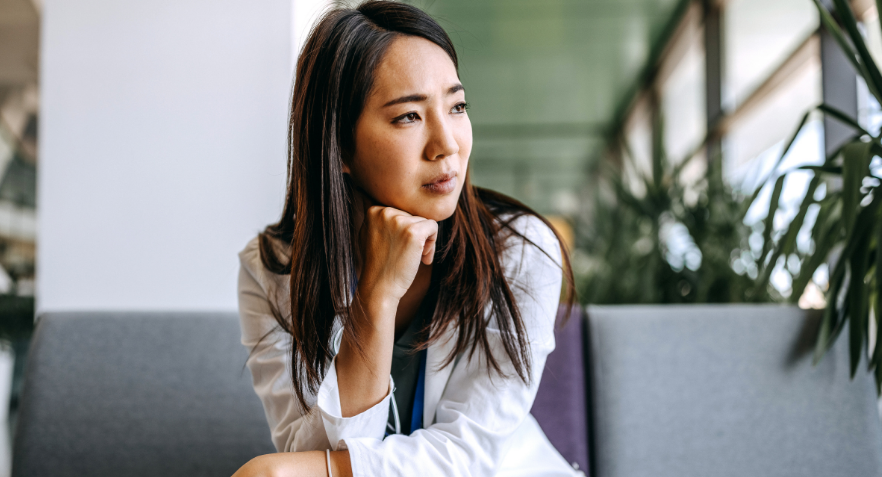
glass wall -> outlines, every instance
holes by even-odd
[[[706,103],[705,54],[703,40],[703,33],[698,16],[694,16],[687,26],[685,32],[677,38],[678,45],[672,45],[672,49],[682,51],[682,56],[671,67],[671,73],[661,83],[661,111],[664,123],[663,135],[666,152],[672,162],[676,164],[690,157],[703,142],[707,132]]]
[[[604,147],[604,131],[637,82],[653,50],[682,0],[599,0],[588,2],[581,0],[514,0],[492,1],[452,0],[437,2],[426,0],[408,0],[433,14],[450,34],[459,54],[459,72],[471,106],[469,113],[473,126],[474,144],[470,161],[473,184],[494,189],[517,198],[544,214],[574,217],[578,211],[579,195],[586,178],[586,172]]]
[[[662,213],[659,242],[669,250],[668,261],[675,271],[683,267],[685,254],[670,251],[695,249],[703,231],[693,228],[686,231],[692,213],[681,208],[702,207],[701,201],[719,200],[720,204],[706,206],[735,208],[724,197],[728,193],[742,201],[771,176],[801,165],[823,162],[824,132],[821,115],[811,116],[788,154],[774,170],[787,140],[791,138],[805,113],[823,101],[818,14],[814,3],[804,0],[731,0],[710,5],[694,1],[657,61],[655,78],[651,78],[638,98],[657,97],[656,103],[636,99],[623,125],[630,151],[622,151],[634,164],[623,164],[622,175],[637,193],[641,190],[632,177],[650,167],[653,136],[661,133],[663,150],[671,167],[694,154],[695,158],[680,172],[680,177],[670,187],[671,211]],[[760,266],[757,262],[761,250],[761,225],[767,210],[772,187],[766,185],[744,220],[745,234],[740,245],[733,235],[731,266],[736,274],[755,277]],[[771,235],[787,226],[797,210],[811,176],[808,172],[787,177]],[[865,94],[863,107],[865,122],[882,124],[882,114],[874,100]],[[783,296],[789,295],[789,275],[779,268],[771,279],[774,287]],[[713,178],[707,174],[718,165],[726,193],[711,199]],[[867,28],[878,31],[878,17],[866,15]],[[882,58],[882,35],[877,35],[873,49]],[[721,110],[720,117],[708,119],[708,111]],[[730,220],[740,220],[740,216],[734,212]],[[805,239],[802,248],[811,246]],[[656,114],[662,121],[653,122]],[[714,61],[705,61],[709,54]],[[716,106],[708,101],[720,101]]]
[[[811,60],[790,75],[776,88],[750,108],[743,111],[732,124],[724,139],[724,174],[734,186],[747,193],[755,188],[759,179],[767,176],[788,140],[795,131],[805,113],[822,102],[820,62],[816,51]],[[804,163],[822,162],[823,137],[820,117],[813,117],[805,131],[799,137],[793,151],[788,156],[779,169],[783,170]]]
[[[734,110],[764,81],[769,77],[794,50],[817,30],[819,22],[816,7],[811,0],[733,0],[726,3],[723,13],[724,61],[723,103],[727,110]]]

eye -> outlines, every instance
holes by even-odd
[[[418,114],[415,112],[411,112],[395,118],[392,122],[400,124],[406,124],[413,123],[420,119]]]
[[[465,113],[468,108],[469,110],[469,104],[465,102],[461,102],[456,105],[452,108],[451,112],[459,114]]]

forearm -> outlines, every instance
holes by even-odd
[[[384,300],[381,292],[366,291],[362,293],[357,293],[351,309],[354,319],[361,323],[361,354],[350,340],[349,336],[344,333],[339,352],[336,358],[336,364],[342,416],[350,417],[363,412],[377,404],[388,394],[394,336],[395,315],[397,308],[397,300]]]
[[[330,451],[331,469],[328,473],[326,452],[320,451],[294,452],[285,453],[267,454],[254,458],[236,472],[232,477],[325,477],[330,474],[334,477],[352,477],[349,451]]]

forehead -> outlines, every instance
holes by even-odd
[[[376,70],[371,100],[380,101],[405,94],[423,94],[430,95],[446,90],[453,84],[460,83],[453,61],[441,47],[423,38],[401,35],[392,42]]]

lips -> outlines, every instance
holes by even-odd
[[[427,191],[438,194],[446,194],[452,192],[456,186],[457,171],[449,171],[449,172],[441,174],[435,177],[429,182],[421,186]]]

